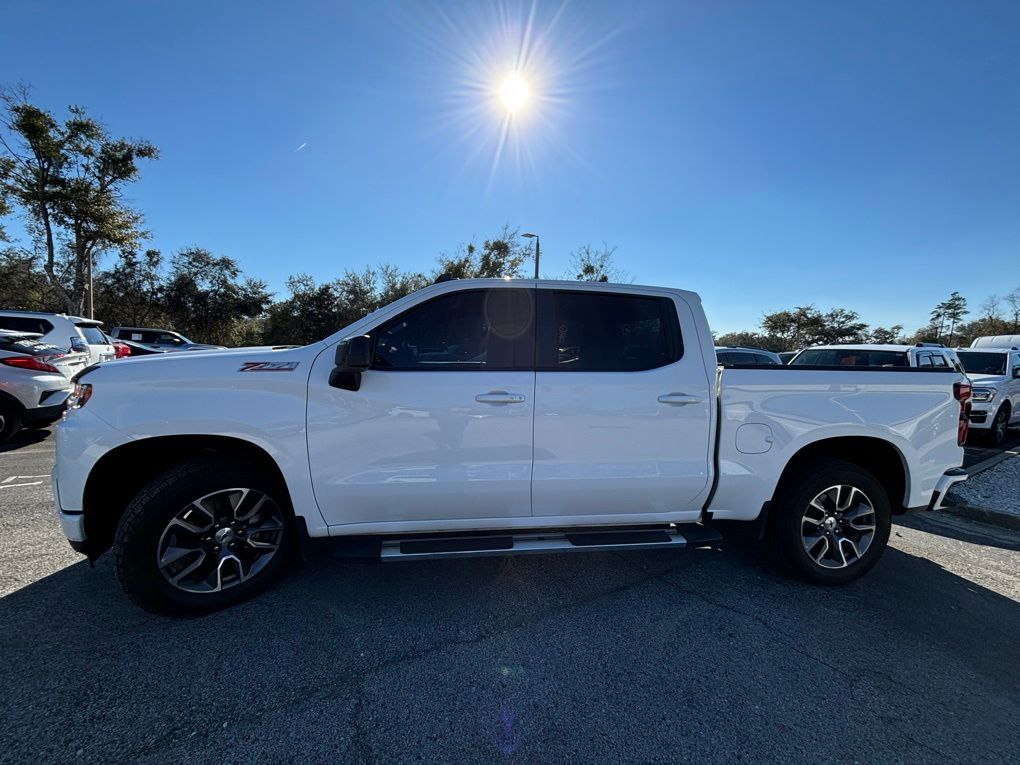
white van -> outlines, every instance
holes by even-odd
[[[1005,348],[1020,347],[1020,334],[1012,334],[1010,335],[1003,335],[983,336],[975,338],[971,344],[970,348]]]

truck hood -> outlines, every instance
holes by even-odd
[[[979,385],[984,384],[984,385],[1005,383],[1009,379],[1004,375],[980,374],[968,373],[967,375],[974,385]]]
[[[238,374],[257,372],[305,372],[316,355],[326,347],[324,343],[318,342],[305,346],[260,346],[230,349],[156,354],[126,358],[104,362],[88,371],[89,382],[106,380],[143,382],[172,379],[190,379],[197,383],[215,380],[235,379]]]

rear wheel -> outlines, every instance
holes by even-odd
[[[778,492],[773,509],[772,539],[782,559],[798,577],[815,584],[843,584],[857,579],[873,567],[886,547],[891,527],[891,509],[884,488],[870,473],[851,463],[832,459],[819,459],[803,466],[799,474],[786,482]]]
[[[10,440],[19,431],[21,424],[21,417],[13,405],[5,401],[0,400],[0,443],[4,443]]]
[[[179,615],[206,613],[237,603],[262,591],[280,575],[292,556],[294,545],[292,515],[284,490],[273,481],[235,457],[210,457],[190,461],[168,470],[145,487],[129,505],[119,525],[116,537],[118,578],[124,591],[138,604],[150,611]]]

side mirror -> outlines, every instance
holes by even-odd
[[[354,337],[338,345],[335,352],[335,368],[330,372],[329,382],[330,386],[357,392],[360,388],[362,375],[361,370],[369,368],[371,364],[372,345],[370,336],[365,335]]]

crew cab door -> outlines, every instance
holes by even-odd
[[[361,373],[360,390],[354,391],[329,386],[333,354],[319,355],[309,383],[308,445],[312,484],[320,509],[328,524],[393,523],[530,516],[534,401],[534,290],[512,287],[448,292],[421,303],[367,331],[373,347],[371,367]]]
[[[710,411],[715,359],[703,358],[690,306],[668,293],[600,292],[589,289],[539,288],[535,424],[535,460],[532,498],[534,516],[641,516],[699,510],[710,483]]]

